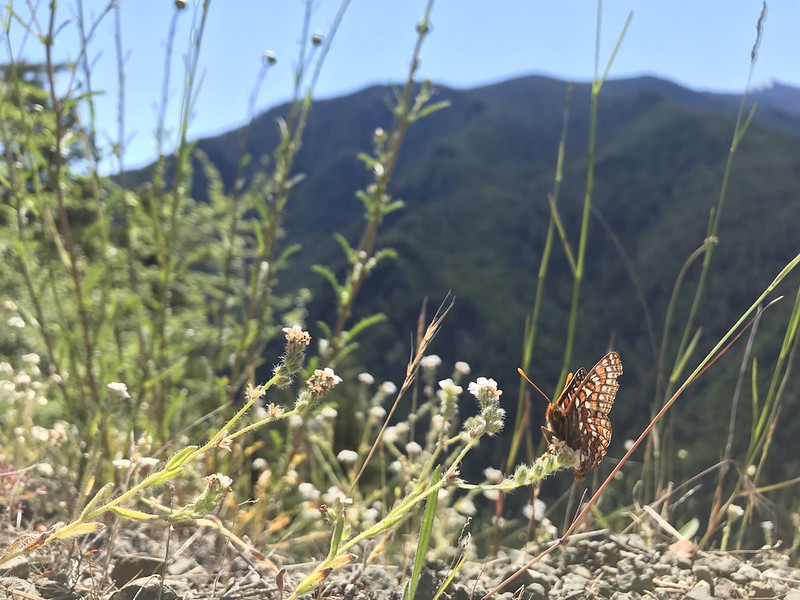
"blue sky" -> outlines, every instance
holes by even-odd
[[[436,0],[432,14],[432,31],[423,48],[420,75],[441,84],[468,88],[535,72],[582,82],[590,79],[593,73],[597,3],[584,0],[535,1],[531,0]],[[630,11],[635,14],[610,76],[615,78],[649,74],[667,78],[694,89],[741,92],[745,85],[761,2],[722,0],[677,0],[663,1],[605,0],[602,19],[601,60],[606,60]],[[190,130],[191,138],[222,132],[246,122],[249,98],[267,50],[274,53],[279,61],[270,68],[257,100],[260,111],[290,97],[293,67],[300,39],[304,2],[300,0],[212,0],[201,55],[202,84]],[[352,0],[325,64],[317,88],[317,97],[332,97],[376,83],[398,82],[405,76],[416,36],[415,27],[427,3],[423,0]],[[120,0],[126,82],[125,103],[128,166],[148,162],[154,155],[153,133],[164,71],[164,46],[174,9],[172,0]],[[800,3],[783,1],[770,6],[753,83],[774,79],[800,88]],[[94,89],[106,91],[97,101],[98,124],[113,140],[117,129],[118,78],[114,44],[114,20],[111,14],[100,23],[91,46]],[[167,120],[175,127],[182,84],[183,60],[190,38],[195,2],[191,0],[179,16]],[[311,32],[326,33],[340,5],[340,0],[315,0]],[[14,54],[36,59],[41,53],[19,25],[11,27],[10,39]],[[68,24],[56,38],[59,57],[75,57],[79,49],[73,27]],[[75,19],[75,0],[59,3],[59,21]],[[107,3],[99,0],[82,0],[87,14],[99,14]],[[49,2],[38,1],[37,18],[46,25]],[[24,6],[17,0],[13,7],[21,12]]]

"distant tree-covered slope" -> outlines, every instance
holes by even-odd
[[[528,77],[471,90],[439,89],[438,96],[452,105],[410,128],[392,191],[408,205],[384,222],[380,244],[398,249],[399,260],[384,264],[365,285],[357,313],[385,312],[388,322],[364,335],[359,360],[378,376],[401,379],[419,307],[426,296],[434,305],[449,291],[457,300],[434,347],[447,361],[467,360],[476,374],[495,377],[510,397],[514,395],[525,319],[531,309],[549,213],[547,196],[552,187],[568,84],[542,77]],[[614,415],[616,444],[637,432],[650,416],[655,378],[655,348],[660,344],[667,305],[682,264],[704,241],[710,211],[717,203],[739,100],[730,96],[695,92],[665,81],[647,77],[608,83],[602,90],[598,124],[594,199],[588,251],[588,275],[583,287],[575,363],[589,367],[612,345],[623,355],[625,373]],[[777,99],[753,122],[737,153],[704,298],[695,325],[702,330],[696,363],[800,248],[800,118]],[[373,87],[348,96],[315,103],[296,168],[307,176],[295,191],[285,218],[286,239],[304,245],[289,271],[281,275],[282,286],[310,285],[315,293],[309,322],[331,318],[331,292],[308,269],[317,262],[341,267],[343,262],[331,235],[339,231],[355,243],[363,210],[353,193],[369,181],[356,153],[369,150],[373,129],[389,125],[390,87]],[[693,465],[716,461],[727,424],[734,378],[743,349],[740,343],[688,393],[675,414],[683,425],[676,429],[676,443],[693,449]],[[533,369],[536,379],[549,390],[555,383],[563,353],[572,284],[563,250],[557,245],[548,277]],[[577,243],[585,185],[590,87],[581,83],[572,94],[560,212],[573,245]],[[264,114],[247,130],[199,141],[198,145],[221,170],[227,186],[232,184],[241,144],[255,157],[268,157],[277,142],[275,119],[287,109],[281,106]],[[761,365],[772,363],[800,277],[782,289],[791,297],[764,317],[756,347]],[[700,262],[690,267],[670,337],[677,345],[699,273]],[[788,440],[800,434],[800,421],[795,420],[777,434]],[[800,458],[787,456],[781,472],[800,469]],[[260,162],[254,159],[246,176],[251,177]],[[786,400],[796,409],[800,403],[796,395]],[[536,407],[536,420],[544,413],[543,402]]]

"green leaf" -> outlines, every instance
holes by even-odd
[[[434,524],[439,495],[435,492],[428,495],[420,527],[420,532],[416,547],[415,558],[409,585],[404,591],[404,600],[413,600],[416,592],[424,564]],[[441,478],[441,467],[438,465],[433,474],[431,480],[431,487],[435,486]]]
[[[679,532],[684,539],[690,539],[695,536],[699,529],[700,524],[698,518],[693,518],[680,528]]]
[[[160,518],[158,516],[132,509],[114,506],[110,508],[110,510],[120,516],[131,520],[142,521],[152,520]]]
[[[352,262],[352,257],[355,251],[352,247],[349,242],[344,236],[337,232],[334,234],[334,238],[341,248],[345,256],[348,260]]]
[[[167,462],[164,470],[167,471],[174,470],[182,466],[190,456],[193,453],[200,447],[196,445],[191,445],[184,448],[174,454]]]
[[[382,313],[376,313],[376,314],[363,318],[356,323],[353,327],[348,330],[347,335],[343,336],[344,341],[348,342],[355,338],[359,334],[370,327],[385,322],[388,318]]]
[[[421,109],[415,116],[415,121],[426,117],[435,112],[451,106],[450,101],[442,101],[430,104]]]
[[[329,268],[322,265],[313,265],[311,268],[312,272],[316,273],[325,279],[330,284],[337,296],[341,293],[341,286],[337,280],[335,275]]]

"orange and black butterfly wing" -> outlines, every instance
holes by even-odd
[[[581,368],[571,375],[564,388],[555,403],[549,405],[546,413],[547,431],[576,450],[579,442],[577,433],[573,425],[573,413],[574,406],[573,402],[587,374],[585,369]],[[543,427],[543,432],[549,444],[549,438]]]
[[[617,352],[610,352],[601,359],[589,372],[583,381],[574,400],[576,425],[581,434],[582,441],[579,472],[589,471],[597,467],[606,453],[611,440],[612,428],[608,414],[612,408],[619,385],[617,379],[623,372],[621,360]]]

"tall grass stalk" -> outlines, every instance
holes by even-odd
[[[675,357],[673,369],[663,393],[661,404],[665,403],[671,395],[680,376],[679,364],[688,360],[692,353],[691,338],[699,334],[695,330],[695,322],[705,289],[705,285],[710,269],[714,248],[719,242],[718,234],[722,213],[728,190],[730,178],[733,171],[733,162],[740,143],[748,128],[755,113],[755,105],[745,114],[747,104],[748,92],[751,86],[763,33],[763,26],[767,13],[766,3],[763,3],[756,27],[756,38],[751,50],[750,64],[746,86],[741,98],[731,143],[727,157],[717,202],[710,215],[705,239],[702,248],[703,261],[700,274]],[[660,461],[653,460],[654,469],[652,476],[654,497],[660,496],[667,476],[666,453],[653,447],[654,456],[660,454]],[[662,342],[662,354],[659,358],[659,380],[663,379],[661,367],[665,361],[663,354],[666,349],[666,331],[670,324],[668,319],[665,323],[665,336]],[[658,435],[653,438],[654,443],[659,439],[664,440],[664,435]],[[687,263],[694,260],[696,253],[691,256]],[[668,310],[668,318],[672,316],[672,311]]]
[[[800,263],[800,253],[781,270],[753,303],[728,330],[700,362],[644,429],[625,454],[613,468],[609,474],[562,535],[553,545],[534,557],[510,576],[487,593],[482,599],[485,600],[493,596],[537,562],[565,543],[590,512],[606,488],[640,445],[688,387],[702,375],[720,356],[724,354],[745,330],[749,326],[747,322],[752,314],[770,307],[776,300],[769,303],[764,309],[760,309],[761,305],[778,286]]]
[[[551,209],[543,248],[536,280],[536,290],[532,311],[525,324],[525,329],[521,365],[522,371],[529,372],[539,324],[539,319],[555,232],[554,211]],[[517,459],[519,447],[524,435],[529,435],[530,429],[529,424],[525,418],[525,399],[528,393],[528,387],[524,379],[520,378],[515,423],[510,447],[505,467],[505,472],[510,472]],[[553,187],[550,197],[550,206],[557,206],[563,177],[563,169],[572,93],[574,88],[574,84],[569,84],[566,93],[561,135],[559,143]]]
[[[586,266],[586,250],[588,239],[588,229],[594,186],[596,132],[599,94],[606,79],[632,19],[633,13],[629,14],[617,40],[611,55],[601,76],[599,74],[599,64],[602,9],[602,0],[598,0],[595,52],[595,66],[591,92],[590,116],[586,184],[584,198],[582,218],[574,276],[573,290],[564,353],[563,365],[556,390],[562,387],[572,363],[572,355],[575,337],[580,300],[580,293]]]

